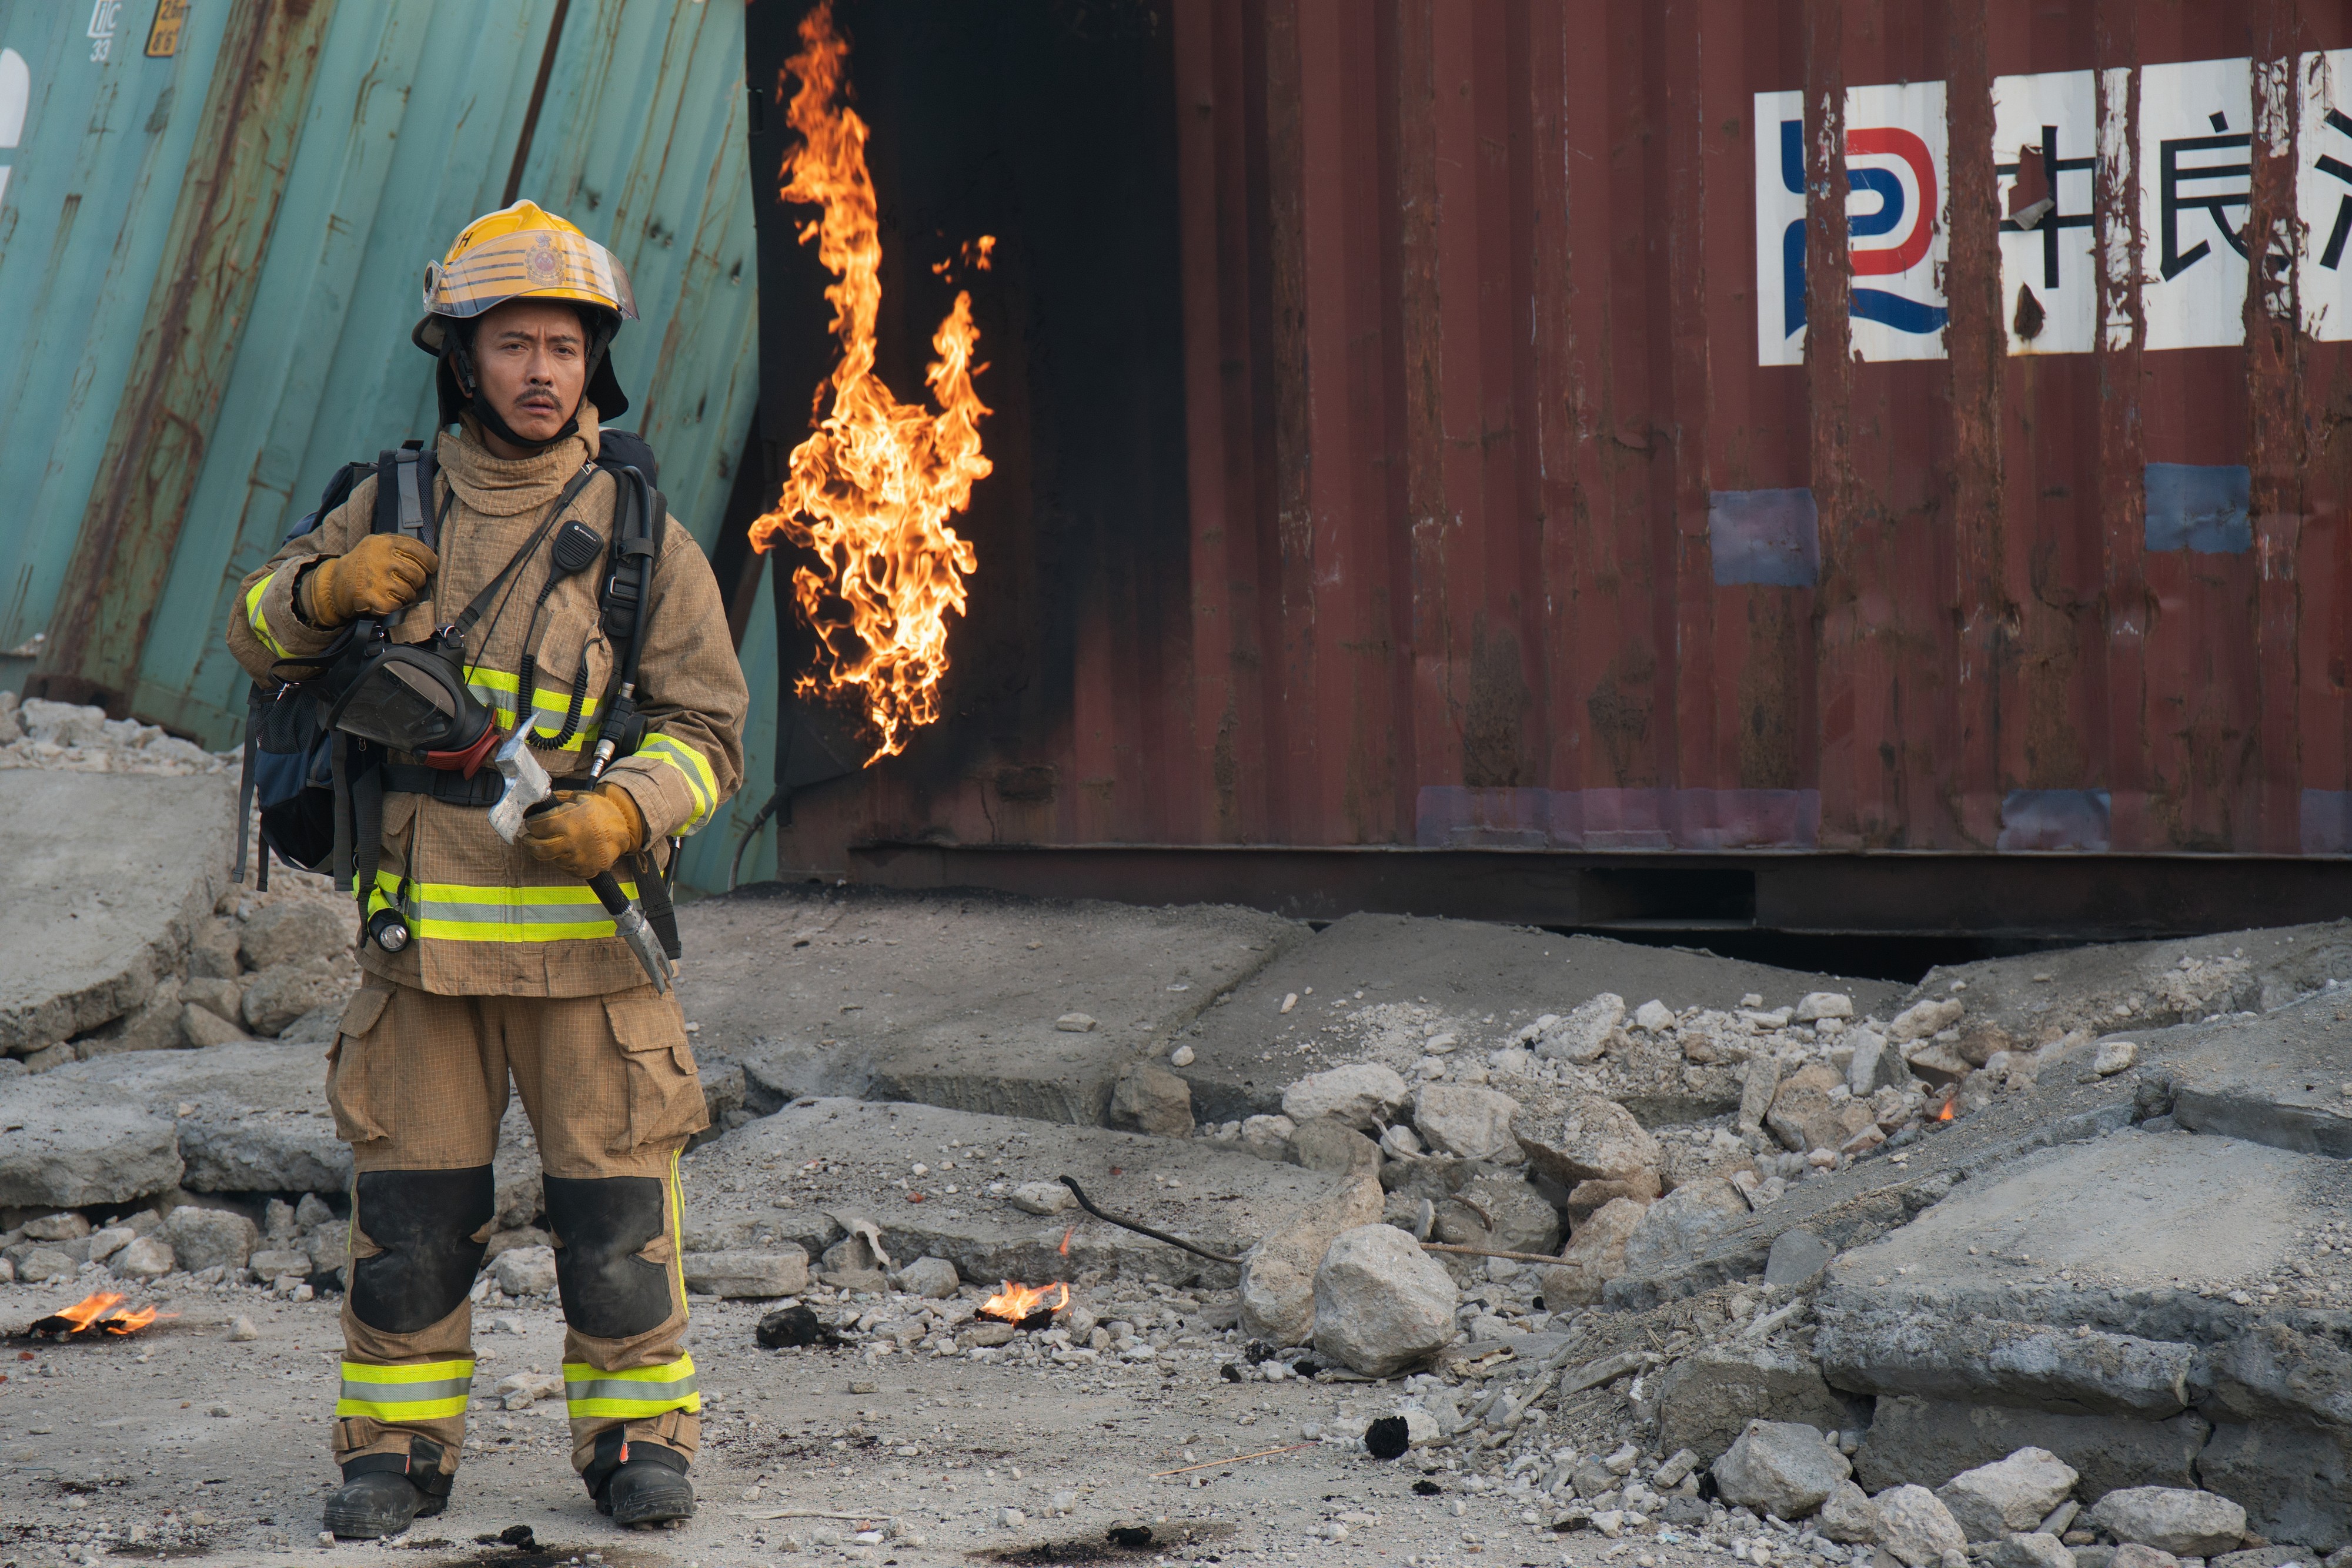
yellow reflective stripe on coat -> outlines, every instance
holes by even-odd
[[[378,871],[376,896],[402,909],[413,937],[447,941],[532,942],[610,937],[616,935],[615,923],[585,883],[549,885],[476,885],[408,882],[404,888],[397,875]],[[629,898],[637,896],[633,880],[619,884]]]
[[[501,728],[511,730],[519,707],[520,679],[516,674],[477,668],[467,673],[468,689],[476,698],[496,712]],[[534,730],[549,739],[561,732],[571,709],[570,689],[552,689],[535,683],[532,696]],[[593,744],[599,734],[598,715],[602,706],[601,695],[590,695],[583,699],[580,729],[557,750],[576,751]]]
[[[278,573],[273,571],[256,580],[245,594],[244,608],[250,626],[257,639],[276,656],[282,659],[289,656],[284,647],[270,632],[262,609],[262,600]]]
[[[685,777],[695,802],[693,816],[678,830],[681,836],[694,832],[708,821],[716,810],[719,796],[715,775],[708,761],[693,747],[667,734],[653,733],[645,739],[635,755],[655,757],[669,764]]]
[[[700,1406],[692,1356],[681,1355],[677,1361],[662,1365],[606,1372],[583,1363],[565,1362],[563,1371],[569,1416],[574,1420],[592,1418],[648,1419],[675,1409],[698,1413]]]
[[[443,1418],[463,1415],[469,1396],[474,1361],[467,1359],[399,1365],[385,1365],[342,1361],[341,1393],[333,1413],[337,1417],[360,1416],[394,1424]]]

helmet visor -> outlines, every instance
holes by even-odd
[[[428,314],[459,318],[478,317],[509,299],[524,297],[561,298],[599,305],[627,319],[636,318],[632,290],[625,270],[609,250],[584,236],[555,230],[541,229],[512,233],[472,246],[452,262],[427,265],[422,300]]]

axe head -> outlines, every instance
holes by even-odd
[[[503,841],[510,844],[516,841],[526,810],[551,796],[551,779],[528,745],[529,725],[522,724],[498,747],[492,757],[493,765],[506,781],[501,795],[488,810],[489,823]]]

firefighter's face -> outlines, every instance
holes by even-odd
[[[551,441],[579,407],[587,376],[587,339],[579,315],[568,305],[556,301],[524,298],[507,301],[484,315],[477,330],[475,352],[482,396],[515,433],[532,442]]]

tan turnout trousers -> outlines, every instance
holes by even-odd
[[[568,1315],[563,1369],[575,1469],[586,1468],[598,1435],[620,1426],[628,1440],[651,1439],[692,1458],[699,1437],[694,1365],[680,1343],[688,1318],[680,1263],[678,1156],[686,1139],[709,1123],[676,992],[657,997],[651,988],[580,998],[438,995],[372,977],[344,1011],[327,1084],[339,1136],[353,1145],[355,1170],[351,1276],[341,1317],[346,1346],[332,1440],[336,1460],[407,1449],[412,1434],[440,1444],[445,1471],[457,1469],[474,1366],[470,1300],[459,1292],[454,1311],[412,1332],[390,1333],[362,1321],[354,1307],[367,1262],[386,1251],[371,1225],[371,1174],[414,1185],[416,1173],[459,1173],[486,1186],[511,1078],[537,1135]],[[578,1249],[593,1250],[601,1238],[564,1234],[556,1194],[634,1188],[641,1214],[655,1192],[614,1176],[658,1182],[656,1228],[632,1258],[664,1271],[669,1309],[658,1322],[617,1338],[582,1332],[577,1297],[593,1286]],[[494,1221],[484,1216],[478,1231],[453,1237],[471,1258],[443,1271],[467,1287]],[[398,1226],[396,1185],[387,1186],[378,1229]]]

